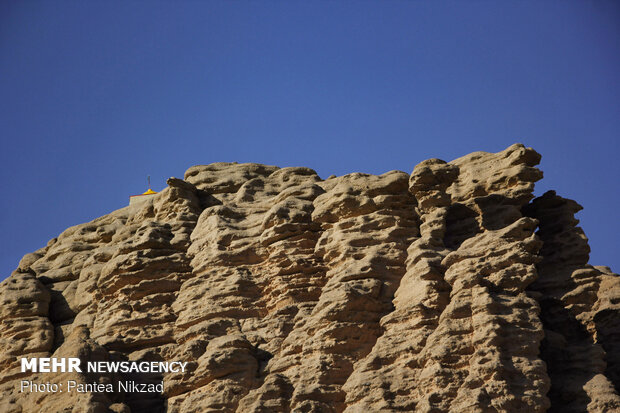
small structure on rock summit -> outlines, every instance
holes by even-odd
[[[129,196],[129,205],[134,205],[142,203],[147,200],[150,196],[157,194],[157,192],[152,190],[151,187],[150,176],[147,176],[148,186],[148,190],[141,194]]]

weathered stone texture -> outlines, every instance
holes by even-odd
[[[520,144],[498,153],[476,152],[448,163],[434,158],[418,164],[410,175],[396,170],[379,176],[357,173],[321,180],[313,170],[251,164],[219,163],[189,168],[183,180],[171,178],[166,189],[141,204],[129,206],[85,224],[69,228],[43,248],[24,257],[13,274],[0,285],[0,411],[5,412],[370,412],[608,412],[620,410],[620,279],[609,268],[588,266],[588,243],[574,216],[581,206],[550,192],[533,200],[534,183],[542,178],[538,153]],[[19,371],[20,357],[79,357],[84,360],[124,360],[189,361],[188,372],[157,375],[30,374]],[[127,378],[147,383],[164,382],[164,394],[96,393],[19,393],[19,380],[49,380],[111,383]]]

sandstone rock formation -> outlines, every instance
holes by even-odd
[[[620,412],[620,278],[608,268],[588,266],[588,243],[574,216],[581,206],[550,192],[532,200],[534,183],[542,177],[537,152],[518,144],[498,153],[477,152],[448,163],[434,158],[416,166],[411,175],[394,170],[379,176],[357,173],[321,180],[312,169],[224,163],[190,167],[183,179],[169,178],[167,188],[143,204],[123,208],[86,224],[71,227],[41,249],[25,256],[11,276],[0,285],[0,412],[488,412]],[[24,373],[20,368],[21,357],[78,357],[84,360],[177,360],[190,362],[185,373],[148,374]],[[146,383],[164,382],[164,393],[90,392],[20,392],[20,380],[112,383],[129,378]]]

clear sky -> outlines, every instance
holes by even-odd
[[[417,163],[433,156],[447,161],[477,150],[496,152],[518,141],[541,152],[545,179],[537,184],[537,196],[550,188],[586,207],[578,216],[592,246],[591,263],[620,271],[618,233],[620,130],[620,3],[612,1],[406,1],[231,1],[174,2],[126,1],[1,1],[0,6],[0,156],[2,177],[0,205],[0,279],[9,275],[23,255],[41,247],[67,227],[91,220],[128,204],[128,196],[145,191],[146,174],[152,175],[154,190],[161,190],[168,176],[182,177],[188,166],[223,161],[254,162],[287,166],[309,166],[324,177],[352,172],[382,173],[394,169],[410,172]]]

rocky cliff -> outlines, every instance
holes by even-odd
[[[581,206],[550,191],[533,200],[534,183],[542,178],[537,152],[522,145],[514,145],[499,153],[476,152],[448,163],[434,158],[418,164],[410,175],[396,170],[379,176],[357,173],[322,180],[312,169],[224,163],[190,167],[183,179],[170,178],[167,188],[141,205],[125,207],[88,223],[69,228],[43,248],[25,256],[13,274],[0,285],[0,412],[398,412],[608,412],[620,410],[620,278],[606,267],[589,266],[587,239],[574,216]],[[93,392],[20,392],[21,380],[113,383],[129,378],[120,373],[96,374],[70,372],[53,374],[21,372],[21,357],[78,357],[83,360],[177,360],[189,362],[184,373],[132,373],[131,380],[164,384],[163,393]]]

